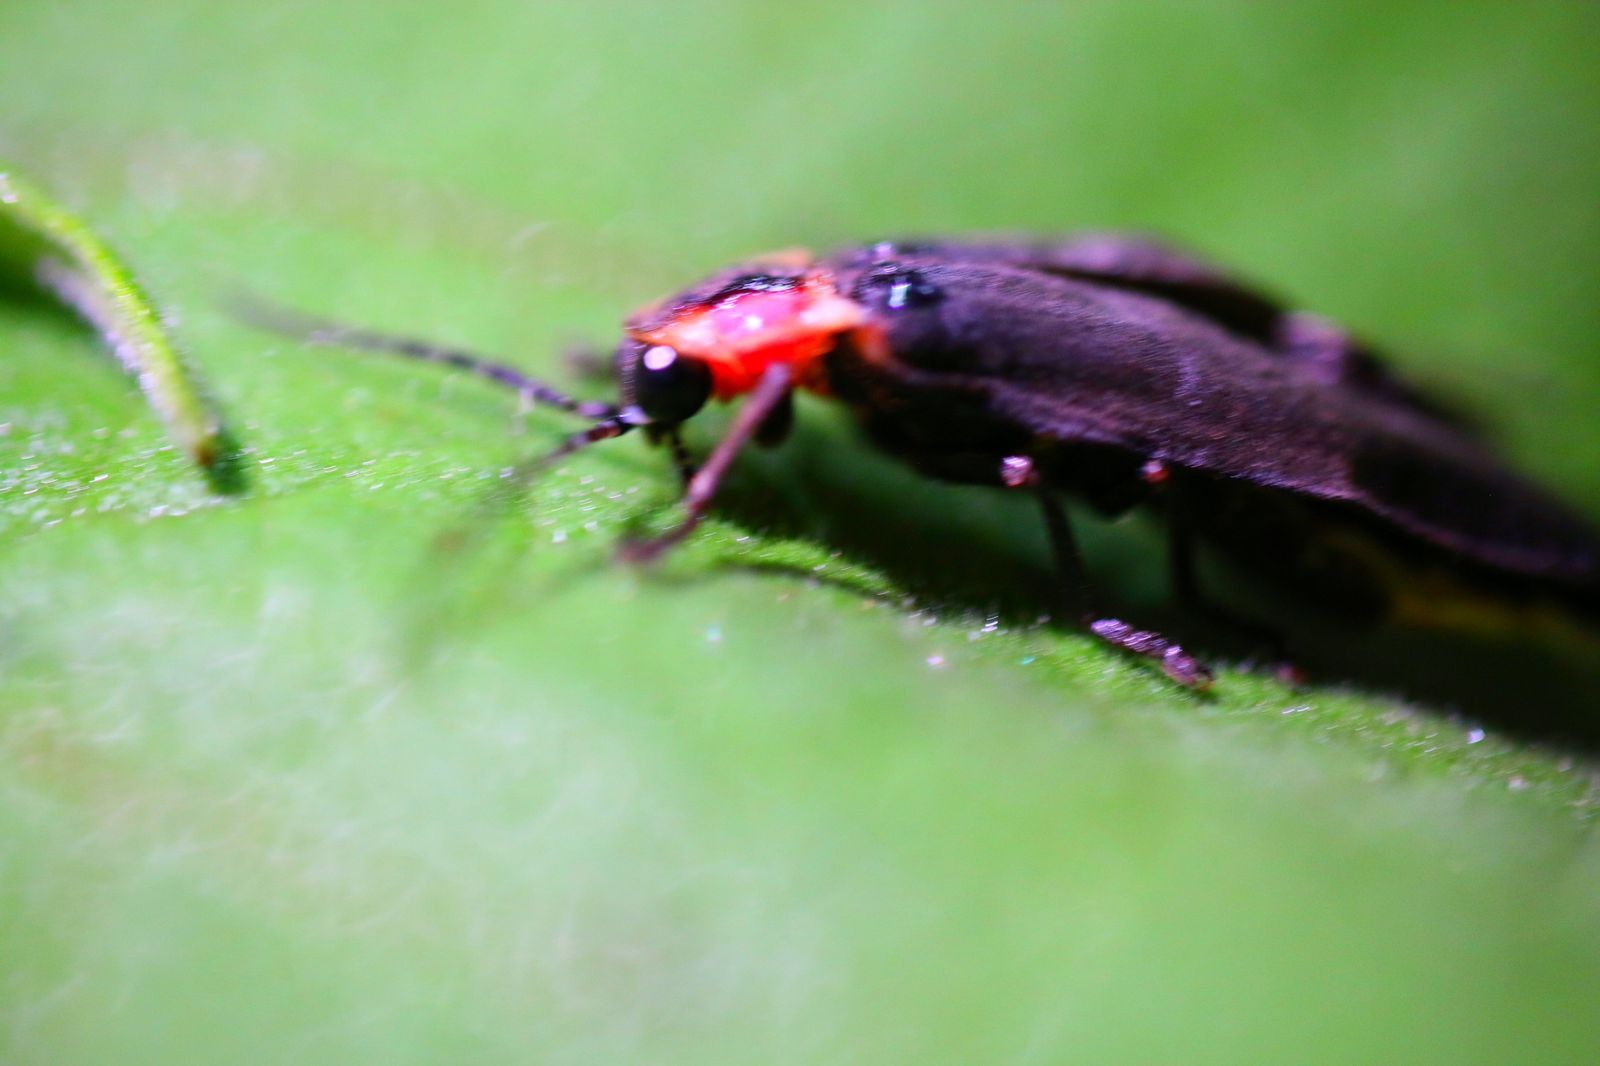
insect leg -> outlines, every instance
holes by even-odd
[[[1274,625],[1238,613],[1212,599],[1201,586],[1196,565],[1196,541],[1193,530],[1180,516],[1175,514],[1169,524],[1169,569],[1172,594],[1176,602],[1185,609],[1207,616],[1260,646],[1272,660],[1282,664],[1280,670],[1287,676],[1297,676],[1297,671],[1290,663],[1285,635]]]
[[[1060,504],[1046,487],[1040,486],[1035,489],[1036,497],[1040,502],[1067,609],[1075,619],[1088,626],[1092,626],[1097,614],[1083,559],[1069,520]]]
[[[1301,680],[1301,671],[1291,663],[1284,633],[1273,625],[1238,613],[1216,602],[1202,589],[1197,566],[1197,541],[1194,514],[1194,494],[1183,477],[1172,477],[1165,467],[1153,460],[1146,468],[1147,481],[1151,479],[1152,467],[1159,467],[1162,476],[1155,482],[1167,493],[1170,504],[1168,519],[1169,580],[1173,598],[1183,608],[1209,617],[1260,646],[1271,660],[1279,664],[1276,671],[1287,681]]]
[[[670,451],[675,467],[678,472],[685,491],[687,491],[697,472],[692,458],[682,439],[681,433],[675,429],[663,435]]]
[[[530,377],[514,367],[493,361],[464,350],[350,326],[249,299],[241,299],[234,302],[234,310],[243,320],[256,327],[318,345],[334,345],[395,355],[448,366],[465,371],[516,391],[524,399],[591,419],[604,419],[616,416],[618,408],[611,403],[579,401],[551,386]]]
[[[1005,482],[1016,487],[1032,487],[1041,506],[1053,552],[1070,608],[1082,625],[1102,641],[1120,649],[1155,661],[1169,678],[1187,687],[1203,691],[1212,683],[1213,675],[1206,666],[1171,640],[1155,632],[1137,629],[1117,619],[1102,617],[1095,607],[1085,568],[1069,521],[1060,504],[1047,488],[1033,479],[1032,486],[1015,475],[1017,457],[1010,457],[1003,464]]]
[[[655,539],[626,541],[620,551],[624,560],[647,564],[684,539],[696,528],[707,512],[723,478],[740,450],[754,435],[767,418],[791,393],[793,376],[786,365],[774,364],[767,369],[726,433],[713,450],[704,465],[690,477],[683,501],[685,516],[676,528]]]
[[[496,508],[510,508],[532,482],[552,466],[567,457],[596,443],[622,436],[638,428],[637,422],[619,413],[599,420],[587,428],[569,435],[550,451],[534,458],[525,460],[501,472],[500,480],[488,498]]]

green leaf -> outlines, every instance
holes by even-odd
[[[1482,409],[1517,462],[1591,511],[1597,507],[1600,145],[1581,135],[1600,108],[1600,12],[1581,5],[1002,5],[924,4],[421,5],[85,3],[9,5],[0,17],[0,148],[128,256],[251,447],[253,491],[226,501],[206,492],[114,365],[87,352],[80,323],[20,303],[0,307],[0,1060],[22,1062],[1588,1062],[1600,1040],[1600,787],[1587,755],[1517,739],[1555,701],[1574,714],[1597,692],[1588,651],[1390,632],[1310,635],[1325,683],[1293,691],[1229,658],[1240,650],[1193,620],[1164,618],[1159,539],[1147,525],[1085,523],[1097,576],[1134,618],[1173,622],[1224,665],[1214,698],[1198,698],[1036,614],[1048,597],[1048,558],[1029,502],[925,482],[868,449],[826,403],[806,404],[792,444],[744,458],[718,518],[654,572],[615,564],[619,536],[670,524],[678,486],[668,458],[632,437],[589,450],[497,505],[499,474],[574,428],[565,418],[436,368],[307,346],[252,331],[222,308],[239,291],[355,323],[469,346],[568,382],[567,346],[610,343],[625,312],[750,252],[912,233],[1124,227],[1170,233],[1379,341],[1401,367]]]

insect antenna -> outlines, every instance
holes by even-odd
[[[568,436],[556,448],[533,461],[533,465],[541,469],[593,444],[620,436],[632,430],[641,424],[629,411],[621,411],[601,419],[586,429]]]
[[[569,435],[550,451],[519,462],[501,471],[501,479],[491,496],[493,509],[500,509],[514,505],[526,490],[549,468],[563,459],[594,444],[621,436],[645,424],[634,409],[623,409],[597,421],[588,428]]]
[[[618,406],[604,402],[579,401],[509,365],[491,360],[466,350],[352,326],[278,306],[253,297],[237,297],[230,302],[235,315],[252,326],[311,344],[343,347],[398,356],[453,367],[511,389],[528,400],[585,418],[605,420],[618,416]]]

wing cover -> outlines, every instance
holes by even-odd
[[[860,268],[888,254],[955,263],[1005,266],[1145,293],[1186,309],[1284,359],[1305,363],[1314,375],[1331,384],[1341,384],[1414,409],[1466,432],[1477,433],[1475,420],[1439,398],[1425,394],[1387,368],[1378,354],[1326,319],[1289,308],[1281,300],[1204,259],[1154,239],[1118,234],[1087,234],[1051,240],[997,239],[963,242],[889,242],[853,250],[842,257]]]
[[[1314,372],[1224,327],[1208,315],[1147,293],[1000,262],[955,260],[944,254],[858,262],[841,270],[841,288],[874,310],[889,342],[878,370],[890,389],[927,390],[965,398],[970,417],[952,423],[979,425],[987,412],[1055,442],[1108,445],[1184,468],[1354,505],[1433,545],[1442,546],[1477,562],[1531,576],[1600,586],[1600,537],[1586,521],[1513,472],[1464,432],[1404,401],[1321,380]],[[884,278],[913,269],[943,294],[928,306],[895,309],[886,305]]]

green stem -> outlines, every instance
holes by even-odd
[[[186,365],[162,324],[155,307],[124,264],[83,221],[9,167],[0,162],[0,230],[11,229],[20,241],[0,242],[0,249],[20,248],[22,269],[39,285],[93,326],[129,373],[133,375],[175,442],[203,471],[215,492],[236,493],[246,488],[245,465],[241,450],[192,368]]]

